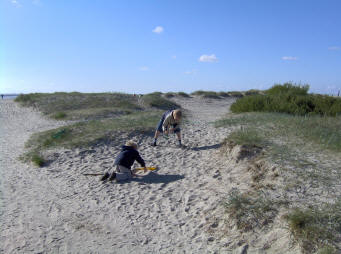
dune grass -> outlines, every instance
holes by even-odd
[[[325,204],[319,207],[316,206],[303,209],[301,208],[296,208],[285,216],[285,218],[288,222],[289,228],[296,240],[302,248],[304,253],[314,253],[317,251],[320,253],[336,253],[336,250],[333,245],[337,241],[341,231],[341,203],[339,199],[335,204]]]
[[[229,193],[227,199],[225,203],[225,207],[226,211],[229,215],[235,221],[238,228],[243,232],[252,230],[256,227],[261,228],[271,223],[278,211],[273,200],[267,199],[263,194],[259,193],[253,197],[253,196],[245,194],[241,194],[237,189],[232,189]]]
[[[176,104],[177,103],[171,101],[166,98],[162,97],[162,93],[158,92],[154,92],[154,93],[147,94],[142,97],[143,102],[146,106],[164,110],[170,110],[178,108],[180,108],[180,105]]]
[[[54,129],[42,132],[32,135],[26,144],[28,151],[22,158],[26,161],[31,161],[38,166],[44,166],[44,158],[41,154],[45,151],[52,148],[72,148],[81,147],[85,148],[102,143],[109,143],[115,140],[117,133],[128,132],[138,132],[142,133],[147,132],[151,132],[155,127],[159,119],[162,112],[160,111],[148,111],[144,112],[138,112],[112,119],[108,119],[85,121],[79,122]]]
[[[138,104],[138,99],[132,95],[120,93],[82,93],[74,92],[70,93],[58,92],[57,93],[45,94],[43,93],[27,94],[20,95],[14,100],[24,106],[33,107],[50,117],[55,119],[74,120],[98,118],[98,114],[102,117],[110,117],[117,115],[126,114],[137,110],[141,110],[141,108]]]
[[[276,195],[280,194],[293,206],[301,207],[293,210],[288,209],[287,223],[294,240],[300,245],[303,253],[337,253],[335,247],[341,238],[341,229],[340,222],[341,208],[339,200],[335,200],[335,196],[330,193],[339,193],[339,188],[341,181],[341,116],[302,115],[281,113],[252,112],[240,114],[231,114],[216,122],[216,127],[227,127],[233,130],[226,139],[240,145],[248,145],[262,147],[261,160],[265,159],[278,167],[282,183],[274,182]],[[243,211],[234,211],[235,215],[234,219],[241,222],[241,230],[245,230],[245,225],[249,225],[251,220],[243,222]],[[245,206],[240,206],[244,212],[248,205],[252,207],[259,205],[246,200],[244,196],[236,196]],[[230,200],[228,213],[231,213],[231,206],[236,208]],[[304,88],[295,93],[304,92]],[[263,186],[263,190],[270,190]]]

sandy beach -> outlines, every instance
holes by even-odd
[[[63,150],[48,153],[53,160],[47,167],[39,168],[21,162],[17,159],[24,151],[24,144],[31,134],[59,126],[66,123],[46,119],[38,112],[18,106],[13,100],[3,100],[0,105],[1,151],[1,253],[266,253],[255,251],[244,252],[249,246],[245,246],[239,235],[223,234],[226,227],[222,202],[230,188],[238,186],[242,190],[247,188],[247,176],[240,172],[235,163],[221,156],[219,146],[230,130],[222,128],[215,128],[212,122],[226,114],[234,99],[214,100],[195,98],[185,99],[177,98],[176,100],[185,110],[187,119],[183,126],[183,144],[187,147],[183,149],[176,147],[176,137],[172,135],[168,141],[160,136],[157,148],[150,146],[152,136],[117,137],[117,143],[108,145],[101,145],[87,149]],[[102,172],[111,167],[122,143],[127,138],[133,138],[140,144],[139,152],[149,166],[158,166],[158,171],[146,173],[144,177],[127,182],[102,184],[97,177],[81,175],[85,173]],[[255,242],[262,242],[255,236]]]

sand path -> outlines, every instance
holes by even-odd
[[[158,165],[159,171],[150,173],[142,178],[123,183],[111,183],[101,184],[96,177],[85,177],[82,173],[102,171],[112,166],[115,157],[120,149],[117,145],[104,145],[85,150],[62,150],[54,154],[56,160],[47,167],[38,168],[18,162],[17,158],[24,150],[24,143],[32,133],[56,127],[62,123],[44,119],[40,114],[29,109],[19,107],[11,100],[2,100],[0,105],[1,139],[0,154],[1,172],[1,244],[0,249],[2,253],[215,253],[225,253],[224,248],[226,242],[220,239],[216,239],[207,232],[207,223],[211,223],[211,211],[221,204],[228,183],[222,173],[228,171],[218,155],[219,143],[226,137],[228,129],[215,129],[212,122],[227,112],[233,99],[203,101],[199,98],[181,99],[177,100],[187,112],[188,119],[183,128],[183,143],[188,147],[182,150],[176,146],[176,138],[172,136],[168,141],[160,137],[158,147],[151,147],[152,137],[139,136],[134,138],[140,142],[140,153],[149,165]]]

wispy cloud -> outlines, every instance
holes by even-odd
[[[158,27],[154,27],[156,28],[151,31],[158,34],[161,34],[164,30],[165,29],[161,26],[156,26]]]
[[[35,5],[40,5],[40,0],[34,0],[31,2]]]
[[[341,47],[337,46],[332,46],[327,48],[329,49],[327,50],[336,51],[337,51],[341,49]]]
[[[189,75],[193,75],[197,73],[197,70],[193,69],[194,70],[189,70],[184,72],[184,74]]]
[[[11,0],[11,2],[14,6],[18,7],[22,7],[22,5],[16,0]]]
[[[292,56],[284,56],[283,55],[282,60],[289,61],[294,61],[298,60],[298,57]]]
[[[143,66],[139,67],[139,70],[142,71],[148,71],[149,69],[150,68],[146,66]]]
[[[198,60],[201,62],[217,62],[218,60],[216,56],[214,55],[216,54],[212,54],[210,55],[201,55]]]
[[[172,59],[176,59],[178,57],[176,55],[172,55],[171,57]]]

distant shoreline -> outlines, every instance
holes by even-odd
[[[18,94],[2,94],[3,96],[2,100],[3,99],[14,99],[18,96],[20,95]]]

